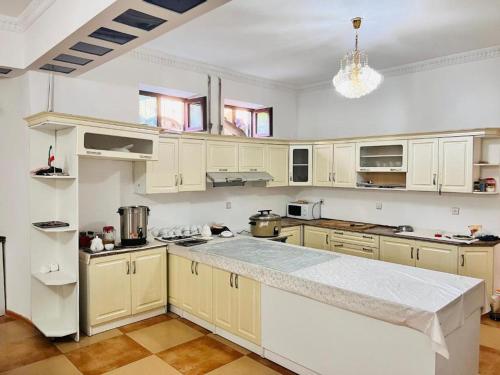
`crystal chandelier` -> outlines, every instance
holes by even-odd
[[[340,69],[333,79],[333,83],[337,92],[348,98],[358,98],[368,94],[377,88],[382,81],[383,76],[373,69],[368,66],[368,58],[366,54],[358,49],[358,31],[361,25],[361,18],[357,17],[351,20],[356,33],[355,40],[355,49],[347,53],[342,59],[340,63]]]

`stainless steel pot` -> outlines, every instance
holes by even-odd
[[[253,215],[249,218],[250,230],[252,235],[256,237],[269,237],[278,236],[281,231],[281,216],[271,213],[271,210],[258,210],[259,214]]]
[[[413,232],[414,230],[412,226],[408,225],[401,225],[397,227],[397,232]]]
[[[137,246],[146,244],[147,240],[147,226],[150,209],[146,206],[126,206],[124,207],[120,207],[117,212],[120,216],[120,222],[121,244],[123,246]]]

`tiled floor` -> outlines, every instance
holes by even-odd
[[[168,375],[199,375],[203,374],[218,375],[266,375],[293,374],[292,372],[200,327],[173,314],[156,317],[90,337],[83,336],[80,342],[76,343],[71,340],[58,340],[53,342],[45,338],[28,323],[8,317],[0,317],[0,374],[21,375],[94,375],[98,374],[121,375],[149,374]],[[484,319],[481,328],[480,375],[500,375],[500,323]]]

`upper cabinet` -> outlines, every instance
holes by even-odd
[[[239,169],[238,167],[239,172],[258,172],[265,171],[266,167],[265,162],[265,144],[245,143],[240,143],[239,146]]]
[[[234,142],[214,141],[207,141],[207,172],[238,172],[239,165],[238,160],[239,158],[238,143]]]
[[[273,178],[271,182],[270,180],[267,184],[268,187],[288,186],[288,179],[289,173],[288,169],[289,161],[289,145],[266,145],[266,170]]]
[[[465,137],[451,137],[439,139],[439,159],[438,182],[438,190],[444,192],[457,192],[468,193],[472,192],[473,182],[473,136]]]
[[[436,137],[429,139],[421,139],[409,140],[408,145],[408,163],[407,186],[407,190],[428,191],[437,191],[438,187],[438,149],[439,141]]]
[[[355,171],[356,165],[356,147],[355,143],[340,143],[333,145],[333,165],[332,182],[334,187],[356,187],[356,175]]]
[[[356,170],[359,172],[405,172],[407,169],[407,140],[396,140],[394,141],[381,141],[361,142],[356,144],[357,150],[357,161]]]
[[[206,190],[206,148],[204,140],[190,139],[181,139],[179,142],[179,191],[202,191]]]
[[[313,145],[313,186],[332,186],[333,165],[334,153],[333,148],[334,150],[333,144],[327,145]]]
[[[104,126],[79,126],[77,138],[77,151],[78,155],[91,157],[124,160],[158,160],[158,130],[153,128],[149,129],[145,126],[137,127],[131,127],[112,125]]]
[[[312,185],[312,145],[290,145],[289,170],[289,185],[294,186],[303,186]]]

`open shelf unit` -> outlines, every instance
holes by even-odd
[[[479,179],[494,178],[497,184],[495,192],[482,192],[474,191],[473,194],[478,195],[498,195],[500,187],[500,138],[496,137],[475,137],[475,144],[473,170],[473,181],[477,181]]]
[[[46,122],[30,126],[29,130],[30,146],[30,171],[46,165],[49,147],[52,145],[55,157],[54,165],[66,172],[69,176],[30,176],[30,223],[55,220],[70,223],[67,227],[45,229],[31,225],[30,231],[31,277],[31,289],[32,321],[43,334],[49,337],[59,337],[71,335],[78,341],[79,337],[78,232],[78,172],[77,139],[77,127],[65,124]],[[53,263],[59,264],[59,272],[41,273],[41,268]]]

